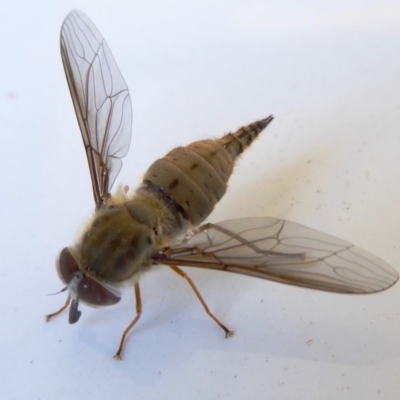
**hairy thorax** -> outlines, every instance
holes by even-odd
[[[84,271],[96,279],[118,282],[129,280],[149,261],[145,258],[156,248],[159,225],[157,214],[153,208],[143,201],[130,201],[122,204],[113,205],[97,212],[94,218],[82,236],[81,241],[78,245],[79,250],[74,252],[80,256],[78,261]]]

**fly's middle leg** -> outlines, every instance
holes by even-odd
[[[188,275],[182,270],[179,267],[175,266],[169,266],[171,269],[187,281],[190,286],[199,300],[208,316],[213,319],[216,324],[222,329],[224,330],[226,339],[234,335],[234,331],[231,331],[218,320],[209,309],[207,305],[201,295],[194,283]]]

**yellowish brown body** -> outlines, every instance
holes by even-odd
[[[226,192],[227,184],[239,155],[254,141],[262,130],[272,121],[272,116],[253,123],[219,139],[199,141],[184,147],[176,148],[150,166],[141,185],[132,196],[121,190],[111,197],[110,192],[122,165],[121,159],[128,153],[131,138],[132,114],[129,90],[102,35],[86,15],[76,10],[67,16],[61,28],[60,43],[63,64],[82,136],[89,167],[96,210],[92,219],[76,243],[61,250],[57,261],[58,271],[68,293],[64,306],[56,312],[45,316],[48,321],[69,307],[69,323],[75,323],[80,319],[79,301],[95,306],[108,306],[118,303],[121,298],[119,287],[125,283],[133,283],[136,303],[136,315],[123,333],[115,358],[120,359],[127,334],[138,321],[142,313],[139,276],[154,265],[162,264],[169,267],[188,282],[207,313],[224,332],[227,338],[234,334],[212,314],[198,290],[187,274],[178,266],[197,267],[238,273],[298,286],[341,293],[374,293],[391,287],[398,279],[398,273],[381,259],[345,241],[287,220],[268,217],[242,218],[197,226],[206,219]]]
[[[272,119],[270,117],[241,128],[237,132],[228,134],[219,139],[198,141],[184,147],[178,147],[153,163],[145,174],[141,185],[131,198],[121,195],[112,197],[109,201],[108,206],[98,210],[89,226],[83,234],[80,242],[70,250],[85,273],[100,281],[119,283],[130,280],[137,281],[141,273],[148,269],[151,264],[150,255],[158,248],[165,246],[192,227],[196,226],[206,219],[216,204],[224,195],[236,161],[242,152],[253,142]]]

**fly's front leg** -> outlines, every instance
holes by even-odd
[[[134,286],[135,295],[136,307],[136,315],[134,319],[133,320],[124,331],[122,335],[122,336],[118,350],[114,357],[115,359],[120,360],[122,359],[122,356],[121,356],[124,345],[126,338],[126,337],[129,332],[134,326],[140,318],[142,313],[142,305],[140,289],[139,283],[135,283]]]
[[[46,322],[48,322],[54,317],[60,314],[66,309],[67,309],[70,303],[71,299],[70,295],[68,295],[67,299],[64,305],[57,311],[51,314],[49,314],[45,316],[46,320]]]
[[[224,330],[226,339],[234,335],[234,331],[231,331],[227,328],[212,314],[197,288],[194,283],[188,275],[182,270],[178,267],[174,266],[169,266],[171,269],[187,281],[199,300],[208,316],[212,318],[217,325]]]

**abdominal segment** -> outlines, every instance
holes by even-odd
[[[238,156],[253,142],[273,118],[269,117],[241,128],[237,132],[228,134],[219,139],[213,140],[205,140],[194,142],[185,147],[178,147],[169,152],[166,156],[154,162],[147,171],[143,179],[145,185],[142,189],[148,190],[154,193],[156,187],[166,203],[173,203],[174,213],[179,213],[181,218],[188,220],[190,224],[197,225],[204,221],[211,212],[218,201],[222,198],[226,191],[228,181],[231,175]]]

